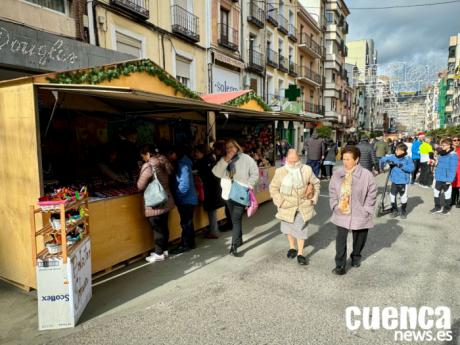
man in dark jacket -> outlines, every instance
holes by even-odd
[[[363,137],[360,142],[357,146],[359,149],[361,153],[361,158],[360,156],[359,164],[366,169],[372,172],[373,171],[373,167],[376,166],[376,158],[374,149],[370,143],[369,144],[369,140],[367,137]]]
[[[307,163],[312,169],[315,174],[318,178],[320,170],[321,162],[324,158],[325,150],[325,145],[323,139],[319,138],[318,134],[314,133],[310,139],[306,143],[305,148],[307,152]]]

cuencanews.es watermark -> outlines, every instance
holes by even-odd
[[[394,341],[399,342],[423,342],[437,341],[448,342],[453,340],[453,333],[451,329],[451,309],[445,306],[431,307],[426,306],[416,307],[409,307],[405,306],[397,307],[363,307],[351,306],[346,308],[345,315],[347,328],[352,331],[356,331],[360,329],[369,330],[378,330],[382,329],[387,330],[394,331]]]

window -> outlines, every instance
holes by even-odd
[[[328,24],[333,24],[334,22],[334,13],[331,11],[326,11],[326,19]]]
[[[133,37],[129,36],[126,34],[116,31],[116,50],[125,53],[133,55],[139,58],[143,56],[142,51],[142,41]]]
[[[26,0],[26,1],[55,11],[60,12],[65,14],[69,10],[65,11],[67,6],[66,0]]]
[[[250,81],[250,89],[254,91],[255,94],[257,94],[258,84],[257,79],[253,78],[251,78]]]
[[[182,83],[184,85],[190,88],[191,86],[190,82],[191,70],[191,62],[190,60],[183,57],[177,55],[176,58],[176,79]]]
[[[222,37],[223,36],[228,38],[229,28],[228,30],[229,22],[229,11],[228,11],[221,7],[220,12],[221,28],[222,32],[221,30]]]
[[[331,81],[334,82],[336,81],[336,77],[335,72],[332,72],[332,76]]]

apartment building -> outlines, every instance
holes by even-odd
[[[344,111],[346,95],[345,90],[347,86],[347,80],[346,69],[344,68],[345,58],[347,55],[346,36],[348,32],[348,24],[345,20],[350,13],[344,1],[342,0],[327,0],[325,13],[327,21],[327,26],[325,38],[326,44],[325,79],[324,101],[325,109],[325,117],[326,123],[331,123],[335,129],[337,137],[343,136],[343,131],[347,120]]]
[[[377,114],[375,102],[376,102],[375,96],[378,82],[377,77],[377,52],[372,39],[364,39],[347,42],[348,54],[345,60],[348,63],[356,66],[355,75],[355,82],[358,84],[363,85],[364,95],[364,104],[363,111],[360,115],[359,125],[361,129],[370,130],[378,129],[381,130],[382,119],[376,118]]]
[[[298,85],[301,90],[303,111],[307,114],[312,114],[318,116],[324,116],[323,96],[324,66],[325,51],[323,38],[323,26],[325,23],[319,23],[300,3],[297,11],[298,49]]]
[[[201,0],[98,0],[91,9],[94,22],[95,43],[99,46],[130,54],[140,58],[148,58],[161,66],[189,88],[199,93],[207,93],[207,84],[206,27],[206,19],[210,14],[210,8]]]
[[[67,70],[93,66],[131,59],[132,55],[104,49],[86,43],[87,37],[87,29],[84,24],[87,18],[84,14],[87,0],[1,0],[0,5],[0,80],[10,79],[33,74]]]
[[[449,43],[448,60],[447,88],[446,93],[446,104],[445,108],[446,120],[447,125],[460,125],[460,33],[450,37]]]
[[[208,65],[208,92],[212,93],[236,91],[242,89],[242,77],[245,70],[245,66],[242,57],[241,36],[242,32],[241,28],[241,6],[238,0],[207,0],[206,6],[211,9],[211,17],[207,16],[206,30],[208,37],[208,51],[207,55]]]

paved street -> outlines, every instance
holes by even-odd
[[[92,299],[77,327],[71,330],[38,332],[35,293],[26,294],[0,282],[0,344],[32,344],[249,344],[394,344],[394,331],[348,331],[345,324],[345,308],[349,306],[416,306],[449,306],[452,312],[454,340],[444,344],[457,344],[460,326],[460,240],[459,231],[460,210],[454,209],[449,216],[431,215],[427,212],[432,208],[432,191],[415,186],[410,188],[408,220],[380,218],[369,236],[364,253],[365,258],[361,268],[350,269],[347,275],[339,277],[331,274],[335,249],[335,227],[328,222],[329,214],[326,182],[322,182],[322,191],[317,215],[310,224],[310,235],[305,252],[310,260],[310,265],[303,267],[286,258],[287,242],[279,230],[279,222],[274,219],[274,206],[270,203],[263,204],[253,219],[245,219],[244,258],[234,258],[226,255],[231,233],[226,233],[218,240],[200,240],[198,250],[175,257],[165,262],[147,265],[143,262],[132,265],[125,270],[114,273],[114,280],[96,282]],[[383,175],[377,180],[383,184]]]

